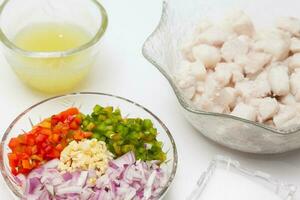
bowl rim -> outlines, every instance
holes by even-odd
[[[166,78],[171,86],[181,106],[187,111],[195,114],[211,116],[220,117],[231,119],[251,125],[253,125],[271,132],[277,135],[282,136],[287,136],[296,134],[300,134],[300,124],[292,128],[283,128],[279,129],[271,127],[261,123],[245,119],[231,115],[227,114],[220,113],[208,112],[201,110],[197,109],[187,102],[174,81],[172,76],[167,73],[164,69],[152,56],[147,53],[147,44],[150,44],[152,40],[160,31],[164,25],[165,22],[168,21],[168,13],[169,3],[165,0],[163,2],[161,18],[158,24],[152,33],[148,36],[143,45],[142,50],[142,54],[146,60],[147,60]]]
[[[165,124],[152,112],[148,109],[141,105],[133,101],[126,98],[111,94],[104,93],[98,92],[80,92],[76,93],[72,93],[51,97],[41,101],[29,107],[16,117],[8,127],[2,137],[0,147],[0,168],[2,176],[3,177],[11,192],[13,192],[16,196],[20,198],[24,198],[24,195],[19,192],[12,183],[5,170],[4,162],[4,156],[3,151],[5,142],[11,130],[18,121],[26,114],[34,108],[38,107],[40,105],[52,100],[64,97],[82,95],[95,95],[112,97],[126,102],[134,105],[140,108],[152,116],[160,125],[163,128],[167,135],[170,141],[172,146],[173,156],[173,161],[172,170],[170,175],[166,184],[160,192],[158,196],[158,198],[159,198],[163,197],[169,188],[175,177],[177,169],[178,163],[178,157],[176,144],[174,139],[171,133]]]
[[[4,32],[1,25],[0,23],[0,39],[5,46],[9,49],[21,55],[26,57],[37,58],[51,58],[64,57],[72,55],[89,48],[96,44],[102,37],[104,34],[107,28],[108,24],[108,18],[107,13],[104,7],[96,0],[88,0],[92,3],[93,3],[100,13],[101,17],[101,24],[95,35],[87,42],[77,47],[68,49],[63,51],[29,51],[21,48],[16,45],[10,40],[8,38]],[[11,0],[4,0],[0,7],[0,19],[1,19],[3,11],[4,11],[6,6]]]

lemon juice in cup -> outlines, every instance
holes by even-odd
[[[19,63],[14,64],[15,71],[19,77],[31,86],[42,91],[53,93],[54,92],[62,92],[71,88],[85,77],[91,66],[88,53],[78,53],[80,54],[70,56],[54,58],[47,58],[35,59],[23,57],[17,57]],[[39,51],[43,52],[52,51],[63,51],[81,46],[86,43],[91,39],[91,35],[87,32],[79,27],[71,24],[42,23],[40,24],[31,25],[21,30],[15,37],[14,42],[18,47],[28,51]],[[35,75],[34,72],[41,70],[49,71],[43,75]],[[28,66],[26,68],[18,67],[18,65]],[[74,69],[77,64],[78,68]]]
[[[62,93],[70,90],[85,78],[94,62],[99,48],[99,41],[105,31],[107,24],[107,18],[104,8],[95,0],[29,0],[25,2],[21,0],[6,0],[0,9],[0,36],[3,43],[5,56],[8,62],[21,80],[33,88],[43,92],[52,93]]]

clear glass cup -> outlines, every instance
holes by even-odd
[[[1,173],[4,178],[6,184],[7,184],[15,199],[25,199],[22,188],[17,184],[10,170],[7,154],[11,151],[8,146],[10,139],[24,132],[32,129],[32,125],[40,122],[41,120],[58,113],[70,107],[78,107],[82,113],[90,113],[95,105],[98,104],[104,106],[111,106],[120,108],[123,116],[129,116],[127,117],[150,119],[153,123],[158,132],[157,139],[163,142],[163,151],[167,153],[167,161],[162,165],[168,173],[168,179],[157,198],[162,200],[174,179],[176,173],[178,160],[176,144],[171,133],[162,121],[154,114],[149,110],[138,104],[127,99],[120,97],[102,93],[83,92],[81,93],[68,94],[47,99],[32,106],[20,114],[8,127],[2,138],[0,146],[0,167]]]
[[[158,26],[145,42],[143,48],[143,56],[150,62],[166,77],[172,87],[181,106],[183,114],[192,125],[201,133],[210,139],[229,148],[249,153],[268,154],[282,153],[300,148],[300,124],[282,129],[278,129],[259,123],[247,120],[226,114],[206,112],[195,107],[190,100],[184,97],[174,78],[174,74],[182,61],[181,49],[192,36],[193,32],[201,19],[211,18],[217,20],[223,17],[230,9],[241,9],[250,16],[254,23],[259,28],[273,27],[275,17],[290,16],[300,18],[299,6],[299,0],[293,0],[278,1],[270,0],[257,0],[253,1],[245,0],[192,0],[188,1],[176,0],[169,0],[164,2],[163,10],[160,22]]]
[[[5,0],[0,9],[0,36],[3,46],[3,51],[7,61],[14,71],[22,81],[33,88],[43,92],[52,93],[60,93],[68,91],[85,78],[95,60],[99,48],[99,40],[103,35],[107,27],[107,15],[105,9],[101,6],[97,0],[25,0]],[[16,35],[25,28],[35,24],[44,24],[53,23],[62,24],[71,24],[79,27],[90,35],[90,40],[80,46],[60,51],[28,51],[17,46],[14,42]]]

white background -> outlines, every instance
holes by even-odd
[[[202,136],[194,129],[190,125],[184,118],[180,112],[180,106],[173,92],[166,79],[149,63],[144,59],[141,53],[141,47],[146,38],[155,28],[160,18],[162,1],[158,0],[105,0],[102,4],[106,7],[109,17],[109,27],[102,41],[101,50],[97,64],[93,69],[88,78],[81,86],[76,88],[75,91],[93,91],[116,94],[128,98],[141,104],[148,108],[160,117],[173,134],[177,145],[179,157],[179,163],[176,177],[165,199],[172,200],[183,200],[191,191],[198,177],[207,167],[211,159],[217,154],[226,155],[238,160],[244,165],[251,168],[264,171],[274,175],[274,176],[287,182],[296,184],[300,187],[300,151],[296,151],[280,155],[266,156],[262,156],[240,153],[228,149],[220,146],[208,140]],[[21,112],[28,107],[50,96],[48,96],[34,92],[27,88],[19,81],[5,61],[2,55],[0,55],[0,136],[5,130],[11,121]],[[0,199],[10,199],[12,198],[2,179],[0,180]],[[296,199],[300,199],[299,193]]]

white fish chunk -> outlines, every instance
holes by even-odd
[[[298,101],[296,102],[300,102],[300,93],[299,92],[295,95],[295,99]]]
[[[295,54],[289,58],[289,63],[288,65],[290,70],[293,71],[297,68],[300,68],[300,53],[297,53]]]
[[[234,57],[234,63],[235,63],[240,66],[243,68],[241,69],[243,69],[247,62],[248,63],[249,62],[248,59],[247,55],[238,55]]]
[[[233,62],[222,62],[218,63],[215,69],[216,71],[218,67],[219,68],[230,69],[232,71],[238,71],[242,73],[243,73],[243,68],[239,65]]]
[[[177,72],[174,77],[178,84],[178,87],[182,89],[186,89],[188,88],[196,85],[196,80],[197,82],[196,77],[191,75],[189,70],[187,68],[185,69],[181,69],[180,72]]]
[[[266,97],[271,94],[271,87],[269,82],[268,79],[258,79],[254,81],[254,87],[252,91],[252,95],[255,97]]]
[[[249,80],[245,79],[244,81],[238,82],[236,84],[236,88],[243,97],[247,99],[250,98],[260,98],[265,97],[271,94],[271,88],[270,84],[268,80],[268,74],[264,72],[257,76],[258,77],[254,80]]]
[[[180,80],[183,79],[184,79],[189,76],[196,78],[194,79],[197,80],[204,80],[206,77],[207,72],[205,67],[204,64],[200,61],[192,62],[186,61],[182,61],[176,74],[175,77]]]
[[[181,55],[182,53],[183,58],[190,62],[194,62],[197,60],[194,57],[192,50],[193,48],[196,44],[194,41],[191,41],[187,43],[182,47],[181,51]]]
[[[225,42],[221,49],[221,52],[222,58],[228,62],[232,62],[237,55],[244,55],[248,53],[249,49],[249,44],[246,39],[242,39],[241,37],[237,37],[237,38],[232,39]]]
[[[278,18],[276,23],[277,27],[292,34],[293,35],[299,37],[300,35],[300,20],[296,18],[292,17],[281,17],[279,18]]]
[[[297,111],[294,106],[284,105],[280,105],[280,109],[278,113],[273,117],[274,125],[275,123],[276,127],[283,127],[285,123],[292,119],[297,115]]]
[[[245,119],[253,121],[255,121],[257,116],[257,111],[253,106],[244,104],[245,103],[239,103],[239,105],[238,103],[232,112],[231,115]]]
[[[196,82],[195,81],[194,77],[190,76],[187,77],[183,79],[181,79],[177,81],[178,85],[179,88],[182,89],[186,89],[195,85]]]
[[[237,90],[231,87],[225,87],[220,91],[220,95],[216,98],[216,103],[220,105],[223,105],[223,107],[227,107],[231,108],[231,109],[235,107],[238,95]]]
[[[292,93],[295,97],[296,101],[300,102],[300,69],[297,70],[291,75],[290,80],[291,91]]]
[[[225,22],[229,24],[234,32],[238,34],[239,35],[246,35],[250,37],[255,33],[255,29],[253,23],[248,15],[246,15],[243,11],[239,10],[235,10],[227,15],[225,18]]]
[[[214,105],[213,98],[210,97],[206,95],[202,95],[196,94],[192,101],[193,101],[194,105],[198,108],[204,111],[208,111],[209,112],[213,109]]]
[[[269,70],[268,79],[271,86],[271,89],[274,95],[279,96],[284,96],[290,93],[290,88],[289,77],[287,67],[280,65],[275,65]]]
[[[204,93],[205,89],[205,82],[203,81],[198,81],[196,85],[196,91],[199,95],[200,94]]]
[[[226,114],[224,113],[229,114],[230,113],[230,109],[227,107],[225,107],[221,105],[214,105],[211,111],[209,112],[221,113],[223,113]]]
[[[294,36],[291,40],[290,50],[294,53],[299,53],[300,51],[300,39],[295,37]]]
[[[257,51],[262,51],[268,53],[272,55],[274,61],[281,61],[287,58],[289,54],[291,42],[291,40],[290,36],[282,31],[278,30],[271,30],[267,31],[262,31],[258,33],[255,37],[255,41],[253,45],[253,48]]]
[[[229,67],[231,69],[232,73],[232,80],[230,80],[234,83],[241,81],[243,81],[245,77],[244,78],[244,74],[243,67],[242,67],[239,65],[233,62],[229,62],[228,64],[227,62],[227,67]]]
[[[232,76],[232,72],[231,68],[227,67],[229,66],[223,65],[219,65],[220,63],[216,66],[215,71],[215,78],[219,83],[221,86],[225,86],[229,84],[231,80]]]
[[[215,74],[213,73],[209,73],[207,76],[204,87],[204,93],[206,96],[213,97],[213,98],[218,94],[222,87],[219,83],[215,78]]]
[[[194,86],[195,86],[196,82],[195,77],[190,76],[186,76],[186,77],[179,80],[178,83],[178,87],[182,89],[186,89],[191,87]]]
[[[254,107],[258,109],[259,106],[261,102],[262,98],[249,98],[245,100],[245,103]]]
[[[205,80],[207,73],[206,69],[203,63],[201,62],[203,61],[197,60],[196,62],[190,63],[189,67],[190,69],[190,74],[194,76],[198,80]]]
[[[253,92],[255,84],[255,82],[250,80],[250,81],[245,80],[241,82],[237,82],[235,87],[237,90],[239,95],[240,94],[243,98],[247,99],[252,97]]]
[[[275,125],[272,119],[268,120],[263,123],[271,127],[275,128]]]
[[[296,104],[296,108],[298,112],[299,114],[300,112],[300,103],[298,103]]]
[[[218,63],[215,69],[217,71],[221,69],[222,70],[230,70],[231,74],[231,82],[234,83],[244,80],[243,68],[239,65],[233,62],[227,62],[229,63],[222,62],[220,63]]]
[[[283,124],[281,128],[286,128],[290,127],[291,128],[297,126],[295,125],[299,125],[300,120],[300,116],[299,114],[297,115]]]
[[[251,52],[247,55],[241,56],[236,58],[236,63],[244,67],[244,72],[247,74],[255,74],[258,72],[262,71],[265,66],[271,61],[271,55],[266,53],[260,52]]]
[[[180,64],[180,65],[178,70],[174,76],[174,78],[178,84],[178,87],[182,89],[186,89],[190,87],[195,86],[196,82],[196,77],[191,74],[190,69],[190,65],[191,63],[184,61]]]
[[[264,68],[264,71],[263,71],[257,75],[254,81],[253,91],[252,95],[254,96],[252,97],[257,97],[259,98],[266,97],[270,95],[272,91],[271,90],[271,86],[269,82],[268,77],[270,67],[268,67]]]
[[[203,110],[208,112],[223,113],[229,113],[230,111],[229,107],[219,104],[215,101],[215,97],[208,96],[208,95],[204,93],[205,94],[201,95],[197,94],[193,100],[194,105],[195,105],[199,108]]]
[[[257,75],[256,80],[268,80],[268,76],[269,70],[271,67],[269,67],[269,66],[265,68],[264,71],[263,71]]]
[[[213,26],[200,33],[197,37],[197,44],[205,44],[219,47],[223,45],[226,40],[230,37],[231,33],[225,29],[222,28],[218,26]]]
[[[232,71],[232,83],[234,83],[234,84],[238,82],[243,81],[245,77],[243,73],[239,71]]]
[[[193,51],[193,55],[194,57],[197,61],[199,60],[204,64],[206,68],[215,68],[216,64],[221,60],[220,50],[217,48],[216,47],[204,44],[200,44],[202,45],[195,46],[192,51]]]
[[[285,105],[295,105],[297,102],[295,98],[295,96],[290,93],[289,94],[280,98],[279,99],[280,103],[284,104]]]
[[[278,113],[279,109],[279,105],[276,99],[275,98],[267,97],[262,99],[261,99],[260,103],[258,107],[258,120],[259,122],[263,122],[270,119],[275,115]]]

